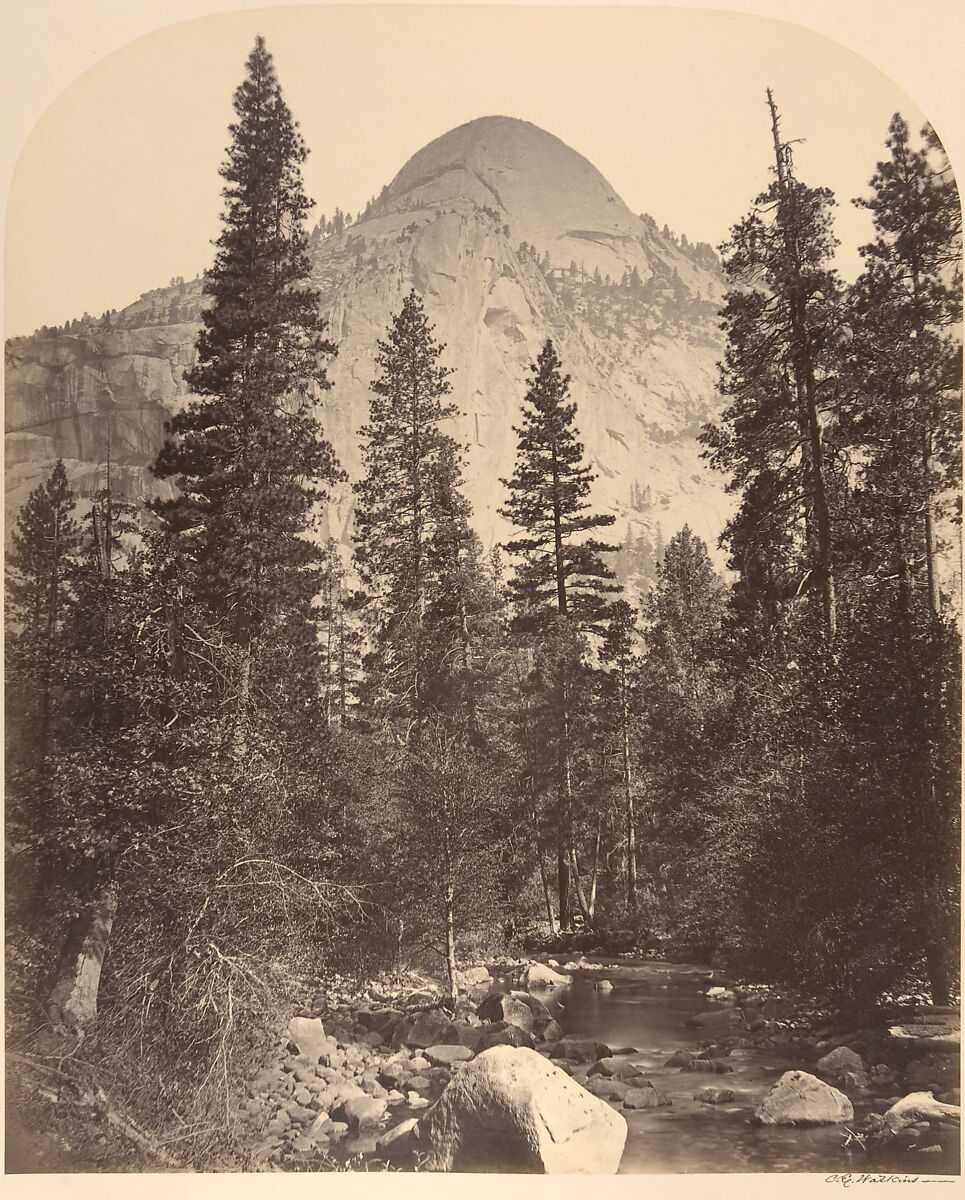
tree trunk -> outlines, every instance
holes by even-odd
[[[766,89],[770,108],[785,246],[796,273],[787,281],[788,293],[787,298],[791,324],[791,362],[798,407],[797,418],[801,438],[804,463],[804,491],[811,501],[814,519],[813,533],[809,533],[810,549],[810,568],[820,584],[825,641],[830,645],[836,635],[836,601],[832,554],[832,531],[825,476],[823,439],[817,407],[815,371],[806,302],[800,291],[800,257],[792,213],[793,193],[788,186],[789,165],[780,139],[778,117],[771,90]]]
[[[632,770],[629,737],[629,718],[625,667],[621,669],[621,720],[623,769],[625,801],[627,862],[626,887],[627,908],[630,913],[635,912],[637,905],[637,878],[636,849]]]
[[[112,881],[103,886],[85,910],[75,921],[69,933],[56,980],[47,1003],[47,1012],[52,1025],[83,1029],[96,1016],[98,993],[102,966],[116,914],[117,904],[117,887]]]
[[[926,488],[924,508],[924,528],[926,555],[927,579],[929,609],[936,624],[941,621],[941,601],[937,570],[938,551],[932,510],[930,481],[932,470],[932,437],[930,432],[926,431],[922,433],[922,459]]]
[[[597,832],[595,841],[593,862],[588,903],[589,916],[592,922],[594,917],[597,888],[602,830],[602,816],[598,821]]]
[[[455,936],[454,889],[454,872],[451,842],[451,828],[453,814],[448,804],[444,804],[443,821],[444,889],[446,960],[450,999],[454,1007],[458,998],[457,968]]]
[[[558,926],[552,903],[551,891],[545,867],[543,846],[540,834],[536,809],[534,804],[530,810],[531,819],[533,824],[540,879],[546,906],[551,938],[555,938],[558,933]]]
[[[570,856],[573,880],[578,903],[585,927],[589,927],[593,921],[589,906],[582,884],[575,846],[571,844],[570,849]]]
[[[560,833],[557,844],[557,871],[559,924],[561,932],[572,928],[572,918],[570,908],[570,869],[564,835]]]

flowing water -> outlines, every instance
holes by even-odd
[[[958,1174],[958,1145],[951,1146],[943,1129],[944,1152],[924,1154],[901,1151],[885,1160],[871,1158],[858,1148],[845,1149],[846,1129],[860,1129],[875,1097],[853,1097],[856,1119],[846,1126],[764,1127],[752,1123],[753,1112],[783,1071],[807,1067],[776,1050],[738,1047],[726,1060],[734,1072],[721,1075],[687,1072],[662,1065],[678,1049],[696,1050],[712,1036],[707,1030],[686,1028],[687,1018],[719,1007],[704,996],[713,973],[708,968],[659,962],[622,960],[603,971],[576,972],[571,986],[538,993],[554,1012],[566,1035],[591,1038],[614,1047],[629,1046],[637,1048],[630,1061],[642,1064],[655,1087],[673,1100],[673,1106],[640,1112],[624,1111],[629,1131],[620,1173],[810,1172],[820,1173],[884,1171],[923,1174]],[[708,1086],[734,1090],[735,1102],[715,1106],[693,1100],[694,1093]],[[597,991],[593,985],[603,976],[614,984],[611,992]]]

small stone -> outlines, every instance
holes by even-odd
[[[733,1102],[735,1099],[735,1093],[730,1089],[707,1087],[694,1094],[694,1100],[702,1103],[714,1105]]]
[[[706,1060],[725,1058],[731,1056],[732,1052],[730,1047],[714,1044],[702,1050],[698,1057],[699,1059]]]
[[[418,1127],[418,1121],[414,1118],[408,1118],[387,1131],[378,1138],[376,1145],[377,1149],[385,1149],[394,1146],[398,1149],[399,1143],[407,1142]]]
[[[689,1063],[681,1068],[682,1072],[714,1073],[719,1074],[732,1073],[734,1069],[732,1065],[717,1059],[710,1060],[698,1059],[692,1059]]]
[[[415,1091],[409,1091],[407,1094],[407,1102],[409,1107],[415,1109],[426,1107],[429,1105],[430,1101]]]
[[[584,1086],[593,1094],[603,1099],[611,1100],[624,1098],[630,1089],[630,1085],[624,1081],[609,1077],[601,1076],[596,1076],[588,1078]]]
[[[437,1066],[450,1066],[455,1063],[467,1061],[473,1057],[473,1052],[468,1046],[461,1045],[439,1045],[427,1047],[425,1051],[425,1058]]]
[[[646,1088],[636,1087],[629,1088],[624,1097],[623,1102],[624,1107],[631,1110],[648,1109],[672,1105],[672,1100],[664,1094],[657,1091],[651,1087]]]
[[[501,1046],[535,1048],[535,1039],[533,1034],[517,1025],[504,1022],[496,1022],[483,1028],[483,1036],[479,1044],[480,1050],[486,1050],[496,1046]]]
[[[551,1018],[545,1022],[539,1032],[540,1039],[548,1043],[559,1041],[563,1036],[563,1029],[555,1019]]]
[[[612,1057],[610,1047],[605,1044],[589,1040],[573,1038],[565,1038],[555,1045],[554,1057],[562,1057],[574,1062],[591,1063],[599,1059]]]
[[[333,1124],[327,1113],[321,1111],[306,1131],[306,1136],[315,1136],[328,1130]]]
[[[403,1063],[396,1061],[390,1061],[381,1065],[379,1073],[379,1080],[386,1086],[391,1088],[404,1082],[408,1075],[411,1073]]]
[[[387,1107],[385,1100],[366,1096],[353,1098],[345,1103],[343,1111],[350,1127],[368,1126],[378,1124],[384,1115]]]

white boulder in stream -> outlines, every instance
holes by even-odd
[[[854,1111],[850,1099],[840,1091],[806,1072],[796,1070],[785,1072],[767,1095],[755,1114],[755,1120],[762,1125],[798,1125],[842,1123],[854,1119]]]
[[[438,1171],[478,1172],[615,1174],[620,1164],[627,1134],[626,1119],[532,1049],[497,1046],[480,1054],[451,1082],[425,1122],[429,1153],[426,1168]]]
[[[571,981],[569,976],[558,973],[546,965],[539,963],[531,963],[522,974],[521,983],[524,988],[554,987],[568,985]]]

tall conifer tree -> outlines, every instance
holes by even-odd
[[[906,905],[905,922],[918,933],[935,1003],[948,1002],[958,927],[960,788],[959,638],[941,593],[939,528],[948,521],[961,490],[961,349],[955,331],[961,319],[961,215],[953,179],[926,129],[926,147],[913,148],[907,123],[896,113],[885,144],[890,156],[876,165],[870,197],[855,202],[873,214],[875,238],[862,251],[866,267],[851,291],[851,340],[846,366],[850,431],[859,463],[855,519],[855,556],[860,565],[861,593],[857,600],[849,677],[863,704],[850,706],[846,716],[855,748],[890,782],[878,792],[880,843],[893,860]],[[908,808],[919,814],[913,834],[905,826]]]
[[[511,495],[500,513],[524,533],[507,544],[507,550],[519,559],[510,586],[516,608],[516,626],[521,630],[539,633],[548,667],[542,674],[549,691],[544,698],[553,714],[552,728],[544,731],[556,757],[558,894],[560,927],[569,928],[571,879],[576,881],[581,907],[587,908],[580,893],[574,838],[573,718],[575,692],[584,654],[577,630],[601,632],[607,609],[606,595],[621,591],[601,555],[618,549],[587,534],[614,523],[614,516],[589,513],[589,496],[594,476],[583,460],[584,450],[573,425],[577,407],[569,398],[569,376],[562,375],[561,364],[551,340],[547,340],[531,371],[533,376],[525,399],[521,426],[513,427],[519,438],[515,474],[504,482]]]
[[[355,553],[363,581],[369,590],[377,644],[375,668],[382,702],[393,716],[402,716],[410,733],[418,734],[426,709],[425,613],[439,591],[439,564],[429,550],[454,519],[466,525],[466,512],[441,502],[444,494],[457,498],[460,482],[456,443],[441,427],[457,410],[448,400],[450,371],[439,362],[444,347],[435,341],[420,298],[413,289],[405,299],[378,351],[379,374],[372,385],[369,423],[361,430],[364,476],[355,486],[357,496]]]
[[[594,474],[583,461],[584,449],[573,426],[577,407],[569,398],[569,377],[562,374],[561,363],[551,340],[547,340],[531,371],[533,377],[524,401],[522,424],[514,429],[519,439],[515,472],[511,479],[503,481],[511,495],[500,513],[524,534],[507,543],[507,550],[520,559],[511,588],[517,604],[521,626],[537,627],[555,611],[562,617],[572,616],[580,627],[596,627],[605,615],[605,596],[621,589],[611,582],[615,576],[600,556],[618,548],[584,535],[615,523],[612,515],[590,514],[588,501]]]
[[[741,507],[724,531],[734,569],[766,586],[765,600],[771,604],[808,591],[820,598],[820,623],[825,644],[833,642],[837,621],[831,467],[828,454],[828,428],[837,400],[836,379],[841,287],[832,264],[835,244],[830,213],[835,200],[827,189],[807,187],[795,177],[789,144],[781,140],[776,109],[769,91],[775,156],[775,180],[746,217],[733,227],[722,264],[733,289],[727,295],[723,316],[727,341],[720,388],[730,402],[718,426],[708,428],[703,435],[712,463],[731,475],[730,490],[743,492]]]
[[[79,545],[79,529],[72,515],[74,499],[62,460],[58,460],[48,480],[32,491],[19,514],[13,534],[7,578],[7,618],[11,628],[7,641],[11,684],[23,688],[20,705],[33,715],[30,722],[24,722],[23,731],[34,743],[38,760],[42,763],[48,748],[52,679],[68,585],[68,566]]]
[[[319,312],[319,294],[310,288],[305,219],[311,203],[304,194],[300,173],[306,149],[280,89],[271,57],[259,36],[247,62],[247,76],[233,97],[237,120],[230,128],[232,139],[223,168],[225,209],[216,259],[204,283],[212,304],[203,312],[196,365],[187,377],[190,388],[201,396],[169,422],[170,439],[159,454],[154,470],[159,479],[173,478],[181,491],[177,498],[154,506],[192,570],[191,586],[218,622],[238,658],[237,692],[239,713],[244,714],[250,704],[252,651],[261,632],[286,611],[305,607],[305,594],[313,590],[317,550],[303,535],[312,526],[313,508],[339,474],[332,448],[323,437],[313,411],[317,391],[330,387],[324,363],[335,352]]]

